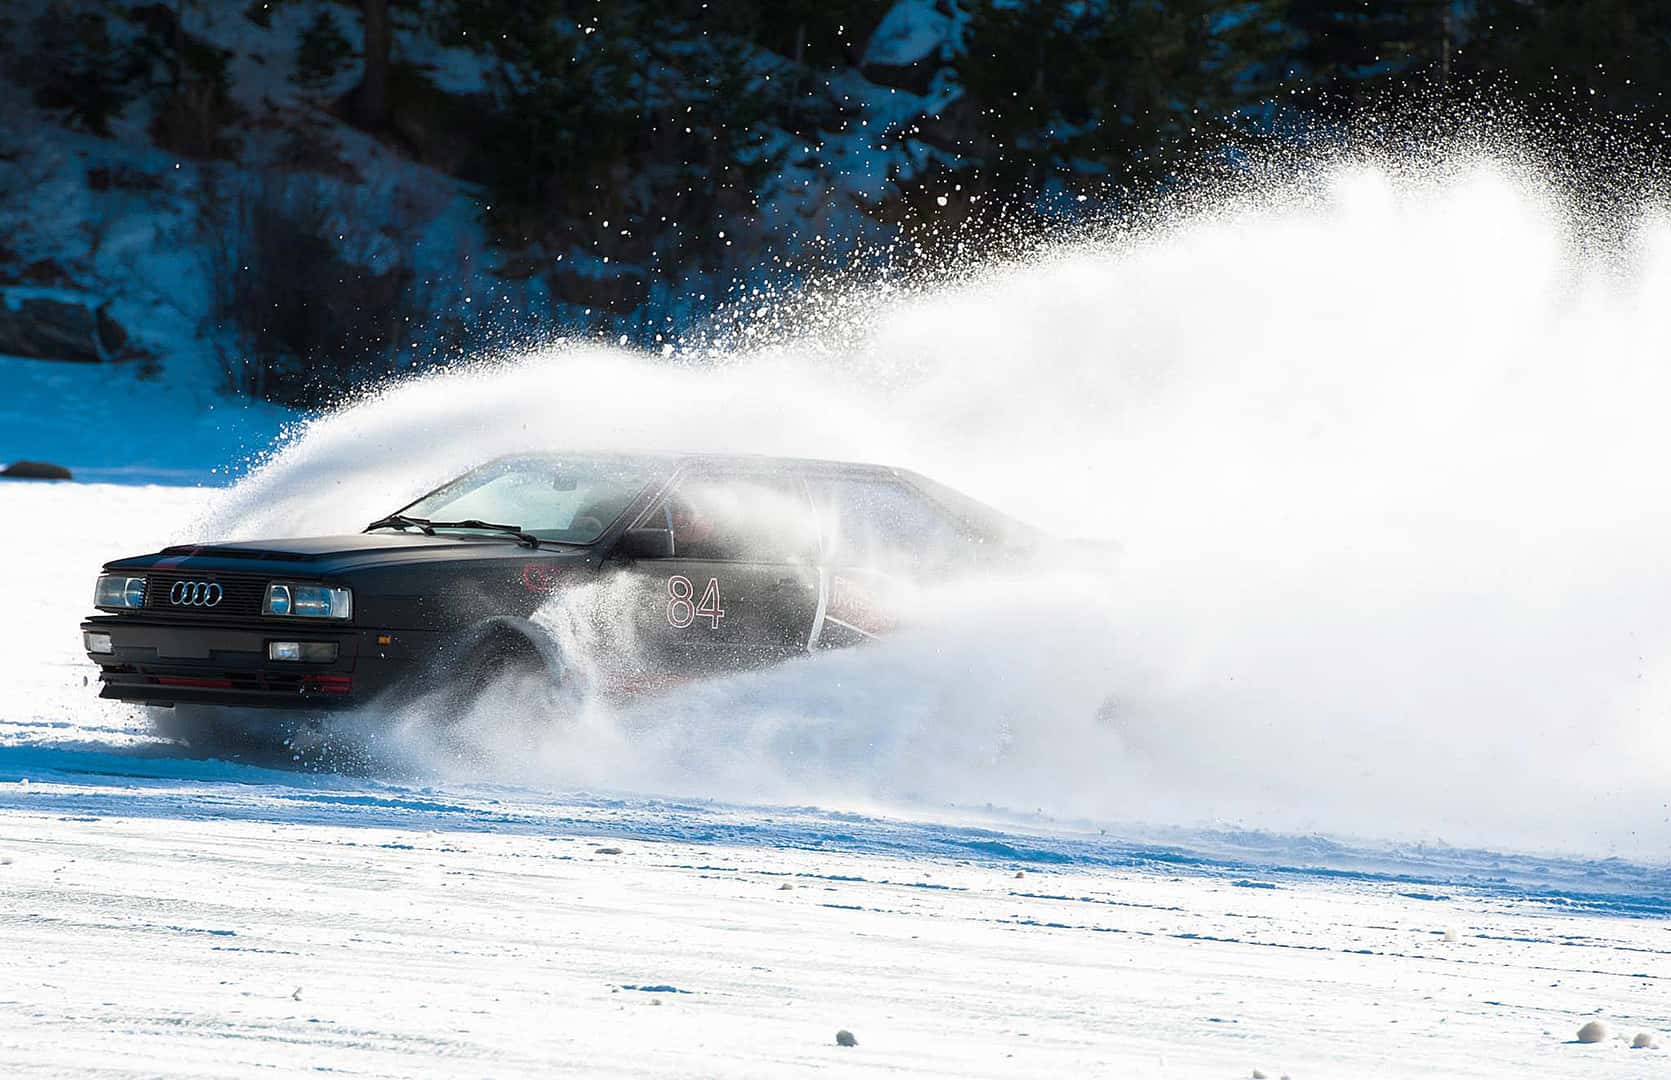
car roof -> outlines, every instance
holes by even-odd
[[[799,470],[848,473],[858,475],[898,475],[905,471],[891,466],[838,460],[737,453],[619,450],[597,451],[578,449],[561,451],[537,450],[501,455],[493,460],[538,457],[560,458],[566,454],[587,457],[633,459],[676,467],[691,464],[758,470]]]
[[[963,521],[995,535],[1017,537],[1037,535],[1037,530],[1004,512],[912,470],[886,465],[825,459],[734,453],[618,450],[593,451],[579,449],[563,451],[531,451],[501,455],[491,461],[525,458],[560,458],[564,456],[610,458],[655,463],[661,467],[662,477],[650,486],[657,491],[681,469],[693,465],[752,471],[785,471],[832,476],[860,476],[888,478],[902,482]]]

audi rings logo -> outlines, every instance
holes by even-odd
[[[176,581],[170,589],[169,598],[171,604],[178,606],[193,606],[211,608],[219,604],[223,596],[222,586],[215,582],[187,581]]]

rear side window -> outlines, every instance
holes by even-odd
[[[798,481],[783,478],[740,475],[694,474],[680,478],[673,490],[641,519],[640,527],[670,529],[674,534],[675,558],[719,561],[814,564],[818,550],[817,531],[805,493]]]
[[[808,484],[825,544],[825,559],[830,565],[900,572],[919,572],[952,566],[970,557],[971,541],[966,529],[942,510],[900,482],[864,477],[809,477]]]

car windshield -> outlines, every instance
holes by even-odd
[[[436,531],[449,531],[441,522],[475,520],[515,526],[541,540],[580,544],[595,542],[655,476],[651,463],[624,458],[538,455],[495,460],[453,481],[400,511],[401,516],[434,522]]]

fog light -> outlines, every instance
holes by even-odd
[[[84,647],[88,653],[108,655],[113,653],[113,644],[111,635],[105,633],[84,631]]]
[[[295,642],[275,641],[268,644],[268,658],[273,661],[296,661],[314,663],[331,662],[338,658],[338,647],[336,643],[326,642]]]

